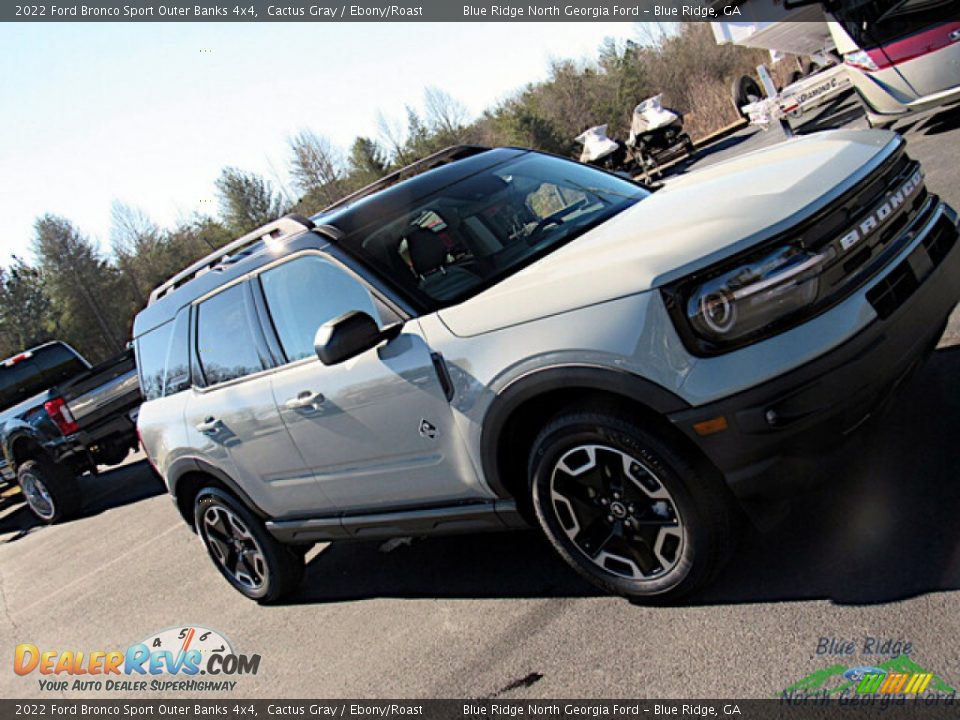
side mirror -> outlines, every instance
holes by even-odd
[[[398,336],[402,329],[402,324],[398,323],[380,329],[374,319],[367,313],[360,311],[351,311],[322,325],[315,334],[315,350],[321,362],[327,366],[339,364],[383,342],[388,341]]]

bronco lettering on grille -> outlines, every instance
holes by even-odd
[[[857,226],[840,239],[841,250],[846,251],[880,228],[895,212],[899,208],[917,192],[922,185],[923,173],[920,167],[913,174],[893,192],[888,195],[884,201],[859,222]]]

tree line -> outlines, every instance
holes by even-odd
[[[402,120],[379,116],[377,137],[357,137],[348,149],[341,149],[315,130],[303,129],[289,141],[288,171],[296,197],[280,189],[282,183],[236,167],[225,167],[215,183],[219,206],[216,216],[197,214],[171,227],[160,227],[138,208],[114,203],[108,254],[67,218],[50,213],[35,220],[31,259],[18,255],[0,271],[0,358],[51,339],[64,339],[94,363],[121,351],[129,341],[133,317],[146,303],[152,289],[189,264],[239,236],[286,213],[314,214],[347,194],[397,169],[453,144],[519,145],[575,157],[579,151],[572,138],[591,126],[607,122],[611,136],[625,138],[635,103],[662,91],[665,104],[688,113],[686,126],[696,137],[737,119],[728,91],[733,78],[751,70],[766,58],[764,53],[715,44],[707,23],[690,23],[670,34],[658,32],[658,26],[637,26],[649,35],[638,42],[604,42],[592,60],[551,60],[546,80],[529,84],[474,119],[450,93],[431,87],[425,91],[420,110],[408,105]]]

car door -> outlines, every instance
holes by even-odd
[[[367,510],[443,504],[481,497],[476,475],[452,421],[452,411],[429,349],[415,321],[407,322],[399,337],[335,366],[324,366],[317,358],[314,348],[315,331],[324,323],[352,310],[370,314],[381,327],[399,319],[361,279],[328,255],[308,250],[261,271],[258,280],[271,330],[287,365],[272,375],[273,393],[279,412],[302,455],[326,495],[344,511]]]
[[[273,396],[269,374],[273,362],[257,320],[248,281],[227,287],[197,302],[193,312],[195,372],[198,376],[185,407],[185,423],[191,446],[199,450],[201,456],[228,474],[257,506],[273,518],[336,512],[336,508],[318,487],[280,417]]]

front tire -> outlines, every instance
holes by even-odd
[[[721,480],[708,472],[699,471],[664,442],[627,420],[601,413],[571,412],[560,415],[547,425],[534,442],[529,463],[533,503],[538,522],[555,549],[581,576],[607,592],[650,601],[670,601],[695,590],[711,579],[731,553],[734,542],[734,511],[728,492]]]
[[[261,603],[274,602],[292,593],[299,586],[304,570],[304,557],[294,549],[279,542],[269,534],[261,521],[240,502],[226,491],[212,487],[201,490],[195,501],[195,527],[214,564],[227,581],[242,594]]]
[[[81,494],[77,480],[69,469],[44,457],[24,461],[18,469],[18,483],[30,510],[44,524],[53,524],[75,517],[82,508]]]

